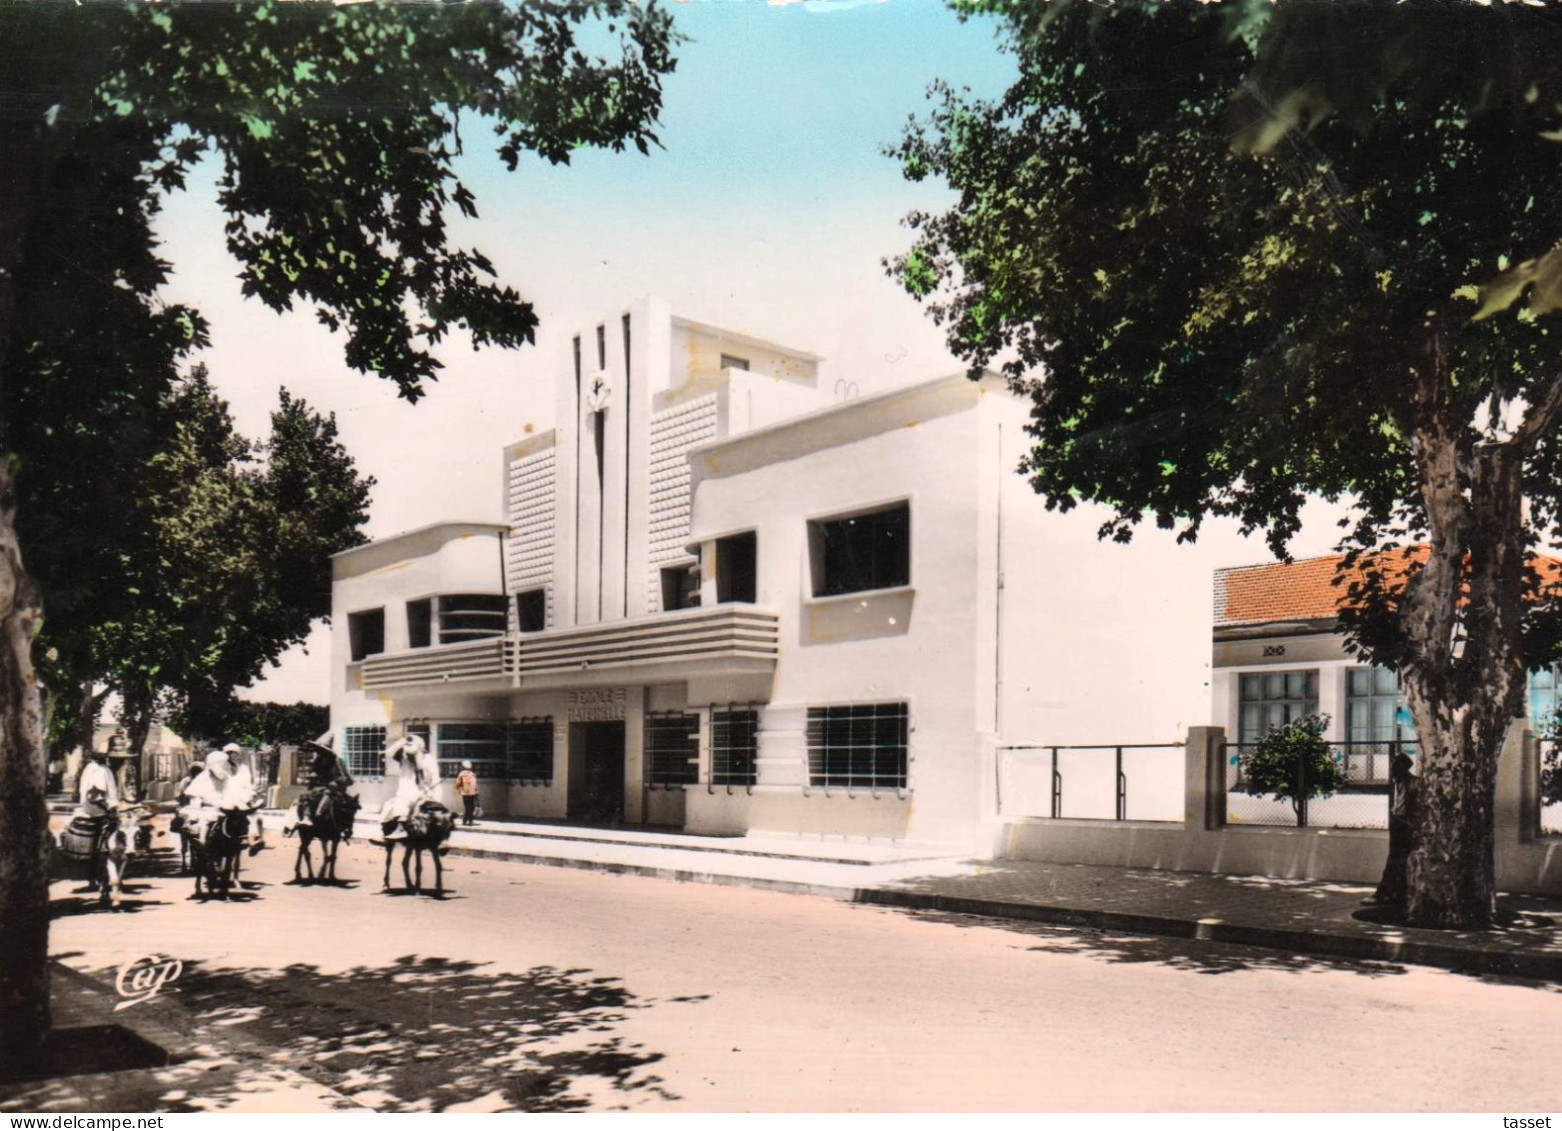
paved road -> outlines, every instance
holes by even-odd
[[[365,1105],[385,1110],[1204,1110],[1551,1110],[1557,1096],[1551,1036],[1562,1021],[1562,998],[1553,986],[1486,980],[1427,969],[1335,963],[1186,941],[1094,935],[856,906],[827,899],[451,857],[446,900],[379,894],[379,853],[359,846],[342,854],[351,889],[287,886],[292,851],[267,851],[249,865],[253,899],[228,904],[191,902],[186,878],[143,880],[120,915],[75,912],[65,883],[51,948],[73,967],[101,975],[150,950],[185,961],[178,1000],[198,1035],[240,1044],[265,1064],[302,1072]],[[168,1078],[172,1105],[200,1087],[186,1076]]]

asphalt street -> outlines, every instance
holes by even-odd
[[[824,898],[451,856],[444,899],[380,892],[381,852],[362,844],[342,851],[343,887],[291,886],[291,841],[248,862],[243,897],[226,903],[191,900],[192,880],[172,874],[132,879],[121,913],[90,911],[72,883],[56,883],[52,951],[71,967],[110,982],[121,965],[151,953],[179,958],[184,972],[167,990],[197,1036],[250,1050],[256,1062],[302,1074],[359,1105],[382,1110],[984,1111],[1369,1110],[1550,1111],[1557,1094],[1549,1036],[1562,1020],[1562,997],[1553,985],[1481,978],[1422,968],[1329,961],[1208,943],[1081,932],[870,907]],[[187,1073],[170,1075],[158,1103],[224,1106]],[[210,1087],[245,1088],[230,1072]]]

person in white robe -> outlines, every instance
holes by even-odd
[[[383,758],[387,773],[397,775],[396,793],[382,806],[381,818],[384,840],[397,840],[406,838],[405,823],[419,804],[433,796],[441,781],[437,757],[427,747],[419,735],[407,735],[386,749]]]
[[[234,764],[233,755],[242,753],[237,745],[230,743],[221,750],[208,755],[202,772],[193,779],[185,789],[186,805],[179,810],[187,828],[204,844],[212,823],[226,810],[252,808],[255,798],[255,789],[252,776],[247,766]]]

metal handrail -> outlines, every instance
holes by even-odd
[[[1061,819],[1063,803],[1063,778],[1059,765],[1059,751],[1109,750],[1114,752],[1115,768],[1115,820],[1127,821],[1127,777],[1123,764],[1124,750],[1179,749],[1185,747],[1185,742],[1052,745],[1025,744],[1001,745],[995,748],[997,752],[1046,753],[1051,757],[1051,796],[1050,815],[1052,819]],[[1000,767],[997,776],[997,799],[1001,813],[1002,795]],[[995,758],[995,767],[1001,760]]]

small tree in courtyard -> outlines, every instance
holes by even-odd
[[[1251,796],[1271,796],[1292,805],[1299,825],[1306,825],[1306,805],[1311,799],[1331,797],[1345,782],[1344,770],[1331,751],[1324,735],[1329,723],[1328,715],[1308,715],[1271,729],[1252,750],[1241,755],[1239,789]]]

